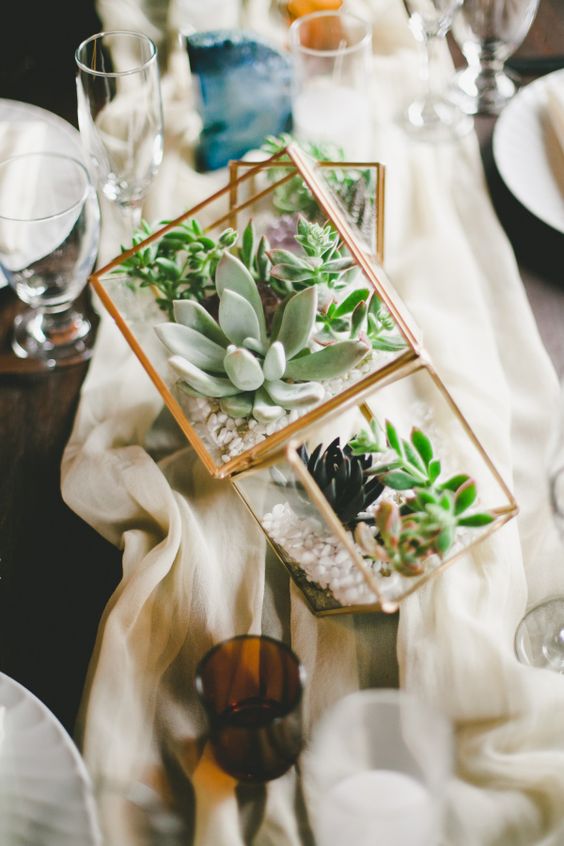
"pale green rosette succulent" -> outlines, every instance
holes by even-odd
[[[191,396],[217,399],[223,411],[235,418],[252,416],[261,423],[269,423],[279,418],[285,410],[313,406],[324,398],[326,392],[321,382],[343,375],[368,355],[371,349],[363,340],[349,339],[312,351],[310,345],[317,314],[317,288],[311,286],[289,297],[276,311],[269,336],[263,306],[256,284],[247,268],[232,254],[225,252],[217,268],[214,282],[220,302],[217,322],[198,302],[183,300],[175,302],[173,308],[175,321],[155,326],[158,337],[171,355],[169,362],[180,378],[179,387]]]

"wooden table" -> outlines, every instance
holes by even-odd
[[[120,554],[62,504],[59,487],[60,459],[71,428],[87,366],[79,366],[37,377],[2,374],[0,360],[0,668],[37,694],[72,732],[88,663],[102,609],[120,577]],[[490,148],[494,119],[481,117],[476,120],[488,182],[497,213],[511,240],[520,264],[524,284],[546,346],[560,375],[564,375],[564,236],[544,225],[525,210],[508,192],[496,171]],[[12,38],[0,63],[0,96],[30,102],[55,112],[76,125],[73,51],[81,39],[101,28],[89,3],[75,5],[67,27],[57,29],[46,15],[35,20],[32,33],[21,3],[21,26],[13,31],[26,32],[26,38]],[[564,47],[564,6],[561,0],[541,0],[538,16],[518,55],[553,55]],[[8,353],[8,331],[19,304],[10,289],[0,291],[0,355]]]

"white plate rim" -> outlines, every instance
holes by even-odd
[[[531,121],[531,125],[540,130],[539,114],[538,110],[543,100],[544,89],[548,80],[562,76],[564,79],[564,70],[558,70],[537,79],[520,89],[513,99],[504,110],[496,122],[493,134],[493,155],[498,170],[505,184],[520,203],[542,222],[559,232],[564,233],[564,199],[562,199],[562,212],[555,214],[538,203],[536,197],[531,197],[521,183],[513,164],[515,160],[506,154],[509,128],[514,117],[521,110],[526,110]],[[533,166],[549,171],[550,165],[544,154],[538,155],[533,159]],[[555,182],[555,192],[560,192]]]
[[[2,694],[3,688],[10,688],[29,703],[33,709],[37,712],[38,718],[45,720],[45,724],[52,728],[59,744],[57,748],[61,750],[69,766],[69,775],[74,776],[80,783],[81,788],[80,795],[83,801],[85,827],[88,831],[88,840],[82,839],[80,846],[101,846],[102,842],[91,779],[84,762],[74,742],[60,722],[45,704],[23,685],[0,670],[0,707],[6,705],[5,698]]]

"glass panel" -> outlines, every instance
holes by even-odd
[[[309,430],[301,446],[289,445],[285,460],[267,470],[253,471],[237,479],[236,484],[295,579],[298,573],[302,589],[305,581],[311,603],[317,611],[328,611],[327,596],[344,606],[373,605],[378,601],[385,610],[394,610],[399,602],[434,573],[506,521],[517,510],[512,497],[435,374],[424,367],[383,387],[375,386],[363,402]],[[310,582],[324,590],[324,604],[318,606]]]
[[[250,169],[196,208],[135,246],[134,254],[117,259],[97,274],[95,286],[210,472],[223,476],[240,471],[357,391],[416,355],[333,225],[323,217],[309,193],[311,218],[304,213],[284,214],[279,193],[298,178],[295,167],[273,162]]]

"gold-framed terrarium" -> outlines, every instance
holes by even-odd
[[[316,615],[396,610],[402,600],[460,557],[463,553],[501,527],[518,512],[515,499],[435,370],[422,358],[368,388],[322,422],[303,430],[299,440],[292,440],[266,463],[237,475],[232,482]]]
[[[171,222],[138,234],[132,247],[90,277],[93,286],[162,395],[163,399],[210,473],[217,477],[229,477],[261,461],[303,429],[417,358],[421,352],[417,330],[382,269],[384,222],[384,171],[381,164],[316,161],[293,143],[268,159],[257,162],[232,162],[227,185]]]

